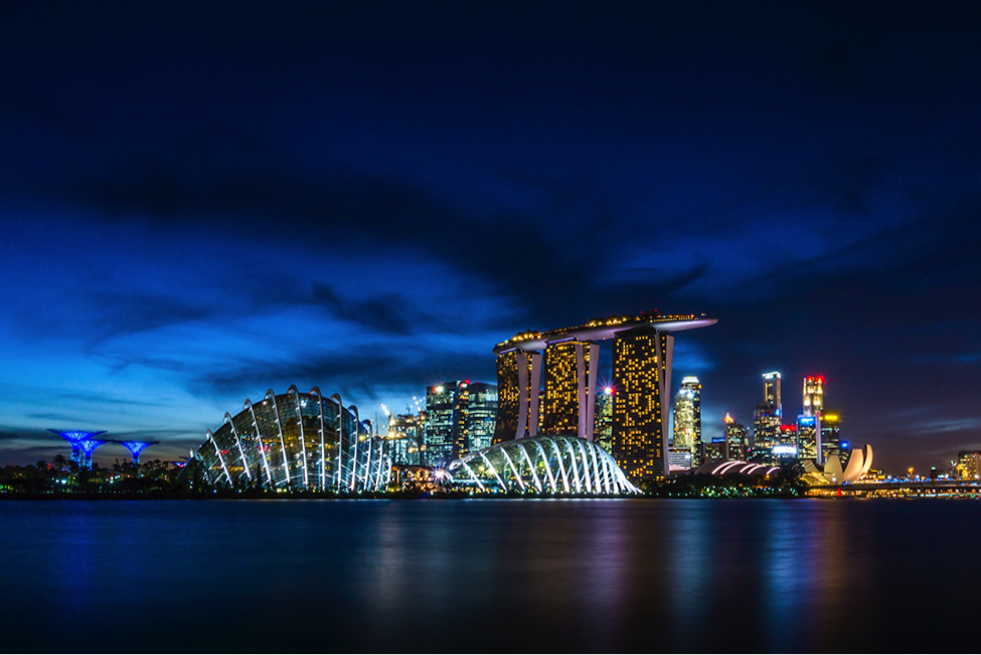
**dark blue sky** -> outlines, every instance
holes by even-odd
[[[718,326],[678,335],[674,377],[701,376],[706,436],[718,435],[726,411],[747,424],[761,393],[760,373],[782,371],[786,413],[799,413],[801,377],[821,373],[828,379],[826,403],[843,415],[843,434],[854,443],[871,443],[886,470],[944,464],[960,449],[981,447],[979,416],[981,201],[981,20],[975,3],[877,3],[673,4],[611,8],[601,4],[376,4],[131,3],[7,3],[0,11],[0,457],[27,463],[65,450],[44,428],[89,428],[164,441],[147,456],[176,457],[265,390],[318,385],[372,416],[382,402],[399,412],[431,383],[458,377],[494,381],[493,344],[525,329],[549,329],[597,316],[653,310],[715,315]]]

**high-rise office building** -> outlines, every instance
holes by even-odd
[[[692,462],[697,466],[698,462],[699,446],[701,442],[701,385],[697,377],[688,376],[682,379],[681,387],[674,400],[673,415],[673,448],[678,449],[688,449],[692,454]]]
[[[594,430],[593,428],[594,441],[608,452],[612,452],[612,432],[613,426],[614,390],[611,386],[607,386],[597,393],[594,414]]]
[[[798,459],[815,459],[818,464],[823,464],[824,460],[821,443],[821,418],[817,416],[802,415],[798,417],[797,426],[797,455]]]
[[[479,382],[475,382],[468,385],[469,395],[469,405],[466,452],[474,452],[489,447],[492,443],[495,429],[498,399],[498,388],[494,385]],[[462,453],[456,457],[463,457]]]
[[[820,417],[823,410],[823,393],[824,379],[820,376],[809,376],[804,378],[803,387],[803,416],[813,416]]]
[[[416,414],[393,414],[389,416],[388,434],[388,442],[393,464],[398,465],[420,465],[422,462],[425,428],[426,411],[422,411]]]
[[[825,463],[831,455],[837,455],[841,460],[840,417],[839,412],[831,410],[825,410],[820,418],[821,430],[821,440],[823,456]]]
[[[425,447],[423,464],[427,466],[444,466],[474,450],[471,433],[475,433],[480,444],[494,431],[487,421],[497,413],[497,387],[484,383],[457,380],[427,387],[426,412]],[[476,410],[475,418],[471,418],[471,409]]]
[[[774,371],[763,375],[763,402],[756,407],[753,418],[753,440],[751,445],[754,458],[759,458],[764,464],[775,464],[779,458],[773,454],[773,447],[780,445],[780,429],[782,418],[781,373]]]
[[[775,371],[768,373],[762,375],[763,379],[764,403],[775,406],[778,410],[782,410],[781,374]]]
[[[667,408],[670,396],[670,377],[674,337],[646,326],[618,332],[614,340],[613,365],[614,395],[613,456],[629,479],[635,483],[645,479],[658,479],[669,475],[668,449]]]
[[[728,452],[729,458],[737,460],[747,460],[749,455],[749,437],[747,428],[733,418],[727,413],[724,419],[726,440],[728,447]]]
[[[700,444],[700,459],[704,462],[718,461],[730,459],[728,443],[725,438],[713,438],[711,442]]]

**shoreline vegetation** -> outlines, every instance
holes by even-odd
[[[0,500],[253,500],[287,499],[346,500],[489,499],[589,499],[612,498],[601,494],[580,493],[557,496],[548,493],[520,492],[474,494],[467,488],[433,484],[409,485],[383,492],[359,493],[264,488],[260,485],[241,490],[216,489],[211,486],[194,459],[186,467],[156,460],[139,465],[118,461],[107,469],[94,464],[92,470],[83,470],[59,454],[51,463],[42,460],[33,465],[21,466],[9,465],[0,469]],[[795,468],[785,468],[767,478],[736,476],[720,478],[706,475],[678,475],[664,481],[646,481],[641,484],[641,494],[619,498],[802,498],[806,496],[806,487]]]

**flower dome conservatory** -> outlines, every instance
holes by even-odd
[[[473,453],[451,463],[446,470],[450,481],[459,487],[482,493],[529,492],[561,495],[570,494],[619,495],[641,491],[630,483],[611,455],[594,443],[577,437],[567,436],[540,436],[507,441]]]
[[[285,394],[276,395],[270,389],[261,401],[253,403],[246,398],[243,410],[233,417],[226,412],[223,425],[215,431],[207,431],[207,440],[191,456],[203,464],[206,476],[214,487],[242,489],[252,486],[272,488],[339,491],[344,492],[377,491],[387,487],[391,473],[391,463],[382,438],[371,437],[369,421],[360,422],[357,406],[344,408],[339,393],[324,399],[316,386],[308,393],[300,393],[294,384]]]

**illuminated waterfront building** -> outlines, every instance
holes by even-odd
[[[736,421],[727,413],[724,419],[726,440],[728,447],[728,458],[736,460],[747,460],[749,453],[749,437],[747,428],[740,423]]]
[[[473,439],[477,438],[477,443],[489,445],[494,430],[493,423],[497,412],[498,388],[486,383],[457,380],[427,387],[426,422],[422,463],[426,466],[444,466],[474,450],[480,450],[474,446]]]
[[[958,456],[957,466],[958,478],[963,479],[976,480],[981,478],[981,453],[974,451],[959,451]]]
[[[809,417],[811,416],[820,417],[823,410],[823,392],[824,381],[823,377],[817,376],[809,376],[804,378],[803,387],[803,416]]]
[[[613,366],[613,385],[615,389],[613,436],[613,456],[631,481],[663,478],[669,474],[668,451],[667,404],[669,399],[671,364],[674,337],[650,327],[644,326],[618,333],[614,341]]]
[[[841,448],[840,431],[840,416],[839,412],[831,410],[825,410],[820,418],[823,461],[827,462],[831,455],[836,455],[841,459],[842,452]]]
[[[596,370],[598,359],[598,344],[578,341],[565,341],[548,345],[544,354],[544,402],[542,408],[542,433],[552,435],[577,435],[592,441],[592,436]]]
[[[678,449],[687,449],[691,454],[693,462],[697,462],[699,449],[701,442],[701,430],[700,399],[702,387],[697,377],[690,376],[683,378],[680,390],[675,396],[673,410],[673,448]]]
[[[763,375],[763,402],[756,407],[753,417],[753,435],[752,450],[755,458],[760,458],[764,463],[772,464],[778,460],[773,453],[773,448],[780,444],[780,427],[782,419],[781,374],[775,371]]]
[[[613,407],[614,403],[614,389],[610,386],[605,386],[601,392],[597,393],[594,414],[594,430],[593,428],[594,441],[608,452],[612,452]]]
[[[391,475],[391,463],[385,448],[386,439],[371,437],[371,421],[361,421],[356,405],[344,408],[339,393],[325,399],[316,386],[308,393],[300,393],[294,384],[285,394],[276,395],[271,389],[255,404],[246,398],[243,410],[234,416],[227,413],[220,428],[206,431],[207,440],[192,454],[213,486],[240,489],[254,487],[353,492],[385,489]]]
[[[543,432],[565,430],[575,426],[575,435],[587,441],[593,441],[598,341],[614,339],[612,452],[617,462],[631,480],[662,477],[669,471],[667,457],[671,356],[673,351],[673,338],[668,333],[715,324],[716,320],[692,315],[665,316],[654,312],[631,316],[617,316],[592,320],[584,325],[545,332],[524,332],[496,346],[499,394],[498,416],[494,442],[498,443],[537,435],[539,413]],[[543,350],[545,366],[555,371],[546,371],[546,391],[543,412],[539,412],[539,383],[542,374]]]
[[[583,325],[544,332],[527,331],[496,345],[499,400],[494,443],[538,435],[539,428],[553,430],[553,426],[572,424],[570,407],[576,407],[575,434],[587,440],[592,440],[595,421],[595,392],[598,342],[611,339],[622,332],[643,326],[656,328],[660,332],[667,333],[713,325],[717,320],[691,315],[663,315],[653,312],[632,316],[613,316],[601,319],[593,319]],[[541,386],[545,359],[550,359],[549,367],[558,367],[554,374],[546,373],[546,377],[556,380],[555,393],[550,392],[543,398],[537,393]],[[570,375],[575,370],[576,388],[574,396],[559,379]],[[548,358],[542,356],[551,346],[566,343],[565,350],[555,349]],[[573,349],[575,353],[575,367],[571,366]],[[543,405],[549,405],[548,412],[540,411]]]

